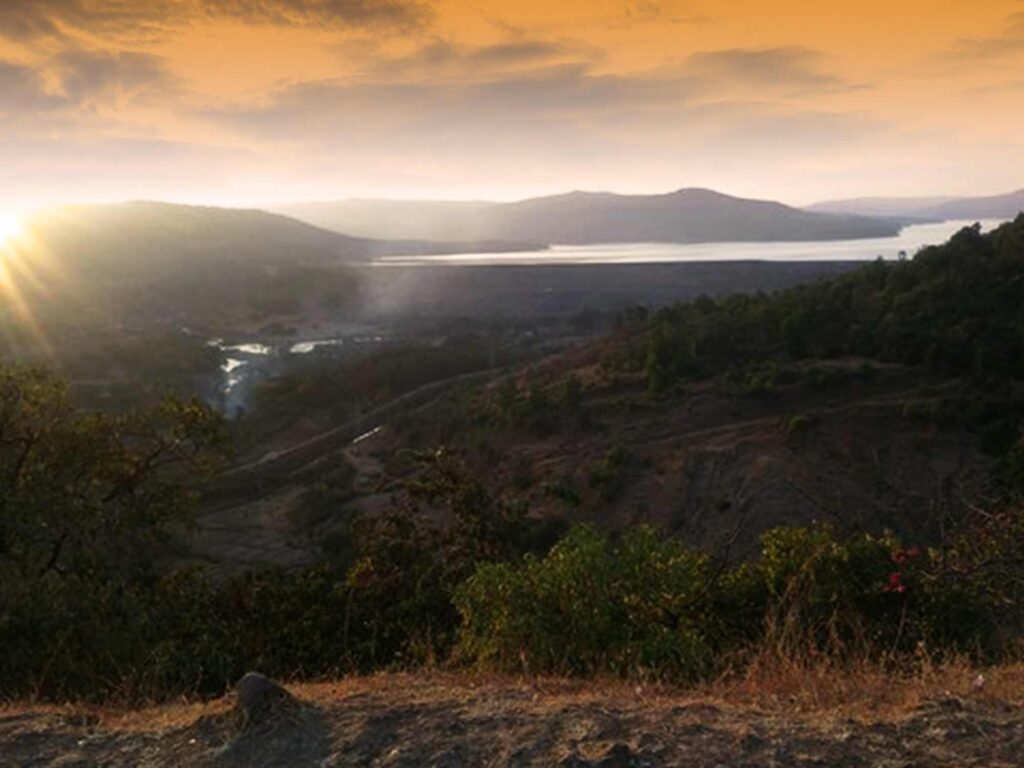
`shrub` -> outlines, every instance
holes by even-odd
[[[674,541],[663,541],[649,528],[633,530],[616,543],[588,526],[575,527],[544,559],[529,558],[519,564],[484,564],[456,591],[455,602],[461,618],[458,651],[461,658],[486,667],[542,673],[639,675],[670,679],[695,679],[713,668],[714,654],[706,639],[706,612],[707,560]]]
[[[617,445],[612,448],[598,461],[589,468],[588,475],[589,486],[598,490],[602,499],[606,501],[611,501],[618,495],[624,483],[626,467],[628,456],[624,446]]]

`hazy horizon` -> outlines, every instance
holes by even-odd
[[[940,193],[933,195],[860,195],[798,202],[770,196],[745,196],[721,189],[685,185],[667,189],[642,190],[626,192],[609,188],[570,188],[533,195],[503,197],[495,195],[488,198],[405,196],[352,195],[316,198],[284,198],[236,202],[230,201],[220,202],[197,196],[116,197],[93,199],[55,199],[39,205],[10,207],[6,210],[22,215],[53,208],[99,205],[120,205],[147,203],[246,210],[260,210],[277,214],[289,208],[321,204],[353,202],[383,202],[497,204],[521,202],[537,198],[567,196],[573,194],[605,194],[627,196],[654,197],[686,190],[707,190],[728,197],[779,203],[795,208],[803,208],[817,204],[838,201],[867,201],[875,199],[908,200],[906,201],[935,199],[952,200],[996,196],[1024,191],[1024,187],[996,190],[967,195]]]

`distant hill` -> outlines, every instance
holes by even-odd
[[[116,205],[72,206],[43,211],[25,222],[34,242],[72,268],[135,275],[163,273],[183,268],[207,270],[234,265],[312,265],[337,264],[367,258],[368,242],[320,229],[280,215],[254,210],[238,210],[188,206],[149,202],[134,202]]]
[[[396,236],[427,239],[484,240],[526,240],[560,244],[585,244],[615,242],[659,242],[800,241],[894,236],[900,229],[900,223],[858,216],[815,213],[793,208],[776,202],[742,199],[703,189],[682,189],[668,194],[644,195],[580,192],[530,199],[513,203],[387,201],[356,200],[288,206],[280,211],[325,228],[377,237]]]
[[[0,306],[0,325],[25,324],[26,318],[47,324],[51,341],[57,335],[53,328],[82,325],[90,316],[109,326],[193,326],[205,322],[224,323],[297,312],[314,305],[351,308],[358,302],[358,273],[350,267],[384,255],[412,255],[493,250],[536,249],[536,244],[496,243],[435,243],[405,240],[375,240],[339,234],[278,214],[261,211],[188,206],[151,202],[133,202],[113,205],[68,206],[41,211],[23,221],[24,232],[13,244],[14,252],[8,273],[24,311]]]
[[[858,215],[872,217],[880,216],[912,219],[920,218],[920,211],[957,200],[955,197],[937,197],[914,197],[900,198],[878,197],[865,197],[825,201],[808,206],[805,210],[822,213]]]
[[[951,219],[978,219],[987,218],[1014,219],[1019,213],[1024,212],[1024,188],[1007,194],[984,197],[967,198],[951,201],[930,207],[922,211],[923,215],[936,218]]]
[[[871,197],[821,202],[808,207],[808,211],[825,213],[899,217],[907,219],[940,220],[971,219],[1013,219],[1024,210],[1024,189],[1005,194],[981,197],[917,197],[899,198]]]
[[[207,271],[230,267],[326,267],[362,262],[381,255],[409,255],[538,247],[532,243],[446,243],[400,240],[376,240],[350,236],[320,228],[280,214],[265,211],[192,206],[143,201],[112,205],[70,206],[43,211],[26,221],[31,241],[66,264],[80,269],[112,271],[119,275],[154,274],[183,269]]]

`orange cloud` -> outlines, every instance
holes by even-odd
[[[6,201],[154,197],[240,203],[355,194],[510,197],[587,186],[640,192],[694,185],[797,202],[855,194],[993,192],[1024,184],[1024,144],[1019,72],[1024,61],[1024,11],[1019,0],[864,0],[849,2],[735,0],[727,4],[701,0],[260,0],[36,0],[0,5],[0,211]]]
[[[429,6],[416,0],[248,0],[97,0],[33,0],[27,3],[5,3],[0,6],[0,33],[16,39],[25,39],[81,33],[105,37],[147,38],[206,21],[231,19],[244,23],[282,27],[361,27],[372,28],[391,27],[407,29],[424,23],[429,17]]]

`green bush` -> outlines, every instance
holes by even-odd
[[[592,674],[607,673],[677,679],[695,679],[713,668],[714,654],[706,639],[706,610],[707,560],[674,541],[663,541],[650,529],[634,529],[616,543],[586,526],[574,528],[544,559],[529,558],[520,564],[483,564],[456,592],[455,601],[461,620],[458,649],[461,658],[485,666],[508,670],[565,674]]]
[[[989,661],[1013,653],[1024,624],[1024,523],[1020,516],[1008,516],[984,526],[943,549],[904,548],[894,537],[853,536],[841,540],[829,526],[775,529],[764,534],[760,559],[727,568],[713,567],[707,557],[648,529],[633,530],[616,541],[586,526],[574,528],[545,558],[479,566],[454,594],[460,618],[456,658],[489,669],[575,675],[612,674],[688,682],[740,663],[746,652],[767,646],[789,653],[814,652],[847,659],[870,657],[883,660],[912,655],[923,646],[937,653],[965,653]]]
[[[250,668],[286,679],[313,679],[447,661],[501,671],[573,675],[611,675],[686,683],[741,667],[747,655],[766,647],[797,654],[814,651],[834,659],[909,659],[919,652],[967,654],[984,662],[1016,657],[1024,621],[1024,515],[994,516],[946,546],[922,551],[888,537],[839,537],[829,527],[781,528],[765,534],[760,558],[728,567],[644,527],[614,538],[585,525],[574,528],[545,554],[495,553],[485,556],[455,535],[421,528],[408,516],[397,514],[362,522],[354,532],[352,564],[344,569],[268,570],[214,583],[198,568],[151,578],[104,582],[81,577],[42,580],[30,589],[8,589],[0,609],[0,695],[6,698],[159,700],[178,695],[220,695]]]

